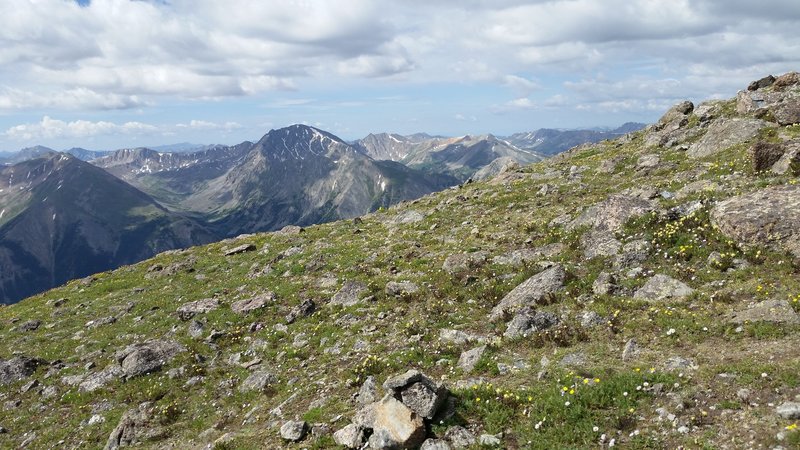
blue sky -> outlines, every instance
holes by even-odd
[[[0,152],[38,144],[60,149],[78,146],[97,150],[179,142],[232,143],[258,139],[270,129],[297,123],[312,124],[350,140],[381,131],[451,135],[492,133],[502,135],[546,127],[569,128],[618,125],[627,121],[652,122],[675,101],[731,97],[755,78],[800,69],[800,2],[793,0],[746,1],[742,0],[457,0],[336,0],[169,0],[2,0],[0,12]]]

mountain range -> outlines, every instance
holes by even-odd
[[[162,251],[201,244],[246,233],[274,230],[290,225],[304,226],[356,216],[462,183],[473,176],[482,177],[514,164],[526,164],[542,160],[544,155],[491,135],[448,138],[418,134],[407,136],[383,133],[350,143],[324,131],[302,124],[267,132],[258,142],[244,142],[235,146],[213,145],[191,152],[182,151],[168,152],[145,148],[122,149],[110,152],[73,148],[62,154],[41,146],[27,148],[0,161],[3,181],[0,191],[0,302],[9,303],[73,279],[144,259]],[[173,147],[181,151],[188,144]]]

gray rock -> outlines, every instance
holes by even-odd
[[[694,104],[690,101],[683,101],[671,107],[659,120],[659,124],[667,124],[675,121],[685,119],[694,109]]]
[[[477,443],[476,437],[467,429],[461,426],[452,426],[447,429],[444,438],[450,442],[455,449],[466,448]]]
[[[569,353],[562,358],[559,364],[564,367],[583,367],[586,363],[586,356],[582,353]]]
[[[668,358],[664,366],[666,371],[694,370],[698,368],[694,361],[678,356]]]
[[[39,320],[28,320],[17,327],[18,330],[24,332],[29,332],[37,330],[40,326],[42,322]]]
[[[287,421],[281,426],[280,431],[280,435],[282,439],[293,442],[298,442],[302,440],[306,436],[308,429],[308,424],[304,421]]]
[[[310,316],[316,309],[316,305],[314,301],[310,299],[306,299],[298,305],[292,309],[285,319],[287,324],[293,324],[296,320]]]
[[[363,428],[355,424],[350,424],[337,431],[333,434],[333,438],[336,444],[351,449],[361,448],[365,440],[365,434]]]
[[[442,267],[445,272],[451,275],[456,275],[479,268],[485,264],[488,259],[488,253],[481,251],[480,252],[468,253],[463,253],[452,255],[446,258]]]
[[[116,361],[120,364],[124,378],[130,378],[160,370],[163,366],[170,361],[178,354],[186,350],[183,346],[173,341],[154,340],[143,343],[130,345],[124,349],[116,352],[115,357]]]
[[[691,158],[701,158],[710,156],[720,152],[732,146],[746,142],[756,137],[761,129],[769,125],[768,123],[757,119],[734,118],[732,119],[721,119],[712,123],[709,127],[705,135],[698,141],[691,145],[687,151],[687,155]]]
[[[217,309],[219,306],[219,300],[214,298],[207,298],[187,303],[177,308],[176,312],[179,318],[184,321],[188,321],[196,315],[205,313]]]
[[[375,403],[374,418],[372,422],[373,434],[368,441],[371,448],[380,449],[411,448],[421,445],[426,437],[425,425],[422,417],[405,405],[390,395],[386,395],[380,402]]]
[[[748,154],[751,161],[751,166],[754,172],[761,172],[771,169],[773,165],[779,161],[784,154],[786,150],[785,146],[781,143],[774,143],[759,141],[752,145],[748,150]]]
[[[496,321],[505,318],[522,307],[548,303],[557,291],[562,289],[566,282],[567,276],[566,271],[562,265],[557,264],[531,277],[516,287],[503,298],[492,310],[489,317],[490,321]]]
[[[420,416],[431,420],[436,414],[447,397],[447,390],[443,386],[423,380],[412,384],[404,388],[400,392],[402,403]]]
[[[444,440],[438,439],[426,439],[420,448],[420,450],[451,450],[452,448],[448,442]]]
[[[800,258],[800,185],[783,185],[763,189],[747,194],[731,198],[719,203],[711,212],[712,223],[718,227],[723,234],[747,246],[755,246],[762,245],[777,250],[788,251],[796,258]]]
[[[342,287],[332,298],[330,303],[331,305],[352,306],[361,302],[361,300],[369,290],[368,286],[364,283],[359,281],[346,281]]]
[[[0,385],[4,385],[18,381],[33,375],[38,367],[47,363],[41,359],[24,356],[16,356],[8,360],[4,360],[0,359]]]
[[[247,299],[235,302],[231,306],[232,311],[238,314],[246,314],[260,309],[275,301],[275,294],[269,291],[268,293],[260,295]]]
[[[642,169],[651,169],[657,167],[661,161],[659,155],[655,154],[646,154],[639,157],[637,161],[636,168],[641,170]]]
[[[497,447],[501,445],[501,440],[497,436],[488,434],[482,434],[479,438],[479,442],[481,446]]]
[[[187,328],[189,334],[192,338],[197,339],[201,338],[204,332],[205,327],[203,323],[196,320],[192,320],[189,324]]]
[[[583,248],[585,258],[589,259],[597,257],[607,257],[616,255],[619,252],[622,245],[616,238],[613,232],[592,230],[584,234],[581,238],[581,244]]]
[[[224,253],[225,256],[230,256],[238,254],[257,250],[256,249],[256,246],[252,244],[244,244],[239,246],[238,246],[225,250]]]
[[[623,350],[622,355],[622,360],[627,362],[633,360],[639,352],[639,347],[637,341],[631,337],[626,343]]]
[[[800,176],[800,140],[794,140],[787,143],[786,142],[785,151],[779,160],[773,164],[773,166],[769,169],[774,173],[781,174],[785,174],[789,173],[795,176]]]
[[[595,280],[592,285],[592,290],[595,295],[613,295],[617,288],[617,279],[615,275],[607,272],[601,272]]]
[[[657,274],[652,277],[639,289],[634,294],[634,298],[655,301],[674,300],[686,298],[694,292],[691,288],[684,283],[662,274]]]
[[[278,231],[279,234],[288,235],[298,235],[304,232],[304,228],[296,225],[287,225],[282,228],[282,229]]]
[[[758,80],[752,82],[748,85],[747,90],[749,91],[753,91],[771,86],[775,82],[776,78],[771,75],[762,78]]]
[[[510,172],[520,168],[520,164],[512,157],[498,157],[472,175],[472,180],[479,181],[492,178],[500,174]]]
[[[148,403],[143,403],[136,409],[129,410],[124,413],[118,424],[110,434],[106,444],[103,450],[115,450],[120,448],[134,446],[164,436],[164,430],[158,426],[153,417],[152,406]]]
[[[262,392],[269,386],[277,382],[277,377],[271,373],[264,371],[257,371],[252,373],[243,381],[239,387],[239,391],[243,393],[255,391],[256,392]]]
[[[397,215],[394,219],[394,224],[410,224],[420,222],[425,219],[425,215],[415,210],[405,210]]]
[[[103,387],[109,383],[124,375],[122,368],[119,365],[113,364],[100,371],[95,373],[86,375],[79,384],[79,390],[83,392],[93,392]]]
[[[795,420],[800,419],[800,402],[785,402],[776,408],[776,413],[784,419],[791,420]]]
[[[655,210],[657,205],[653,200],[634,195],[626,194],[614,194],[607,199],[588,208],[575,219],[566,226],[567,230],[573,230],[582,226],[589,226],[599,230],[617,231],[631,218],[638,217]]]
[[[369,376],[364,382],[358,392],[356,396],[356,400],[358,405],[362,407],[375,402],[379,399],[378,396],[378,388],[377,383],[374,376]]]
[[[483,355],[487,347],[484,345],[464,352],[460,355],[459,360],[457,366],[461,369],[466,372],[471,372],[475,367],[478,362]]]
[[[419,291],[419,287],[415,284],[409,281],[404,281],[396,282],[392,281],[387,283],[385,289],[386,295],[392,297],[404,297],[409,296],[415,294]]]
[[[505,332],[504,337],[508,339],[514,339],[522,337],[526,337],[532,334],[549,328],[559,323],[559,320],[557,316],[549,312],[535,311],[530,307],[526,307],[519,310],[508,324]]]
[[[800,324],[800,316],[787,301],[774,299],[772,300],[765,300],[749,307],[749,308],[734,312],[729,322],[737,324],[760,322],[765,322],[791,324]]]
[[[465,332],[460,330],[446,329],[441,329],[440,331],[439,340],[444,343],[449,343],[461,346],[472,343],[482,343],[487,340],[482,336]]]
[[[495,256],[492,260],[493,264],[505,265],[509,265],[517,267],[545,258],[552,258],[563,252],[566,247],[561,243],[553,243],[534,249],[518,249],[501,255]]]
[[[602,316],[594,311],[584,311],[579,318],[580,323],[583,328],[591,328],[604,325],[607,323],[607,319]]]

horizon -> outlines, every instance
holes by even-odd
[[[273,3],[242,0],[223,5],[213,1],[45,0],[6,0],[0,7],[0,59],[5,69],[0,76],[0,150],[11,151],[40,144],[52,148],[114,149],[188,142],[230,145],[255,138],[259,132],[296,123],[316,126],[349,141],[377,132],[455,136],[490,134],[502,136],[544,128],[567,129],[612,128],[627,122],[653,123],[671,105],[686,99],[696,102],[732,97],[751,80],[800,69],[800,2],[773,0],[756,5],[741,1],[704,0],[675,2],[600,0],[425,2],[402,3],[361,0],[332,3],[315,0]]]

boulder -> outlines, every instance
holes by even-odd
[[[782,418],[788,420],[796,420],[800,419],[800,402],[784,402],[776,408],[777,414]]]
[[[755,172],[759,172],[769,170],[773,165],[779,161],[785,152],[785,148],[782,144],[759,141],[751,146],[748,151],[751,162],[751,166]]]
[[[124,349],[116,352],[115,357],[117,362],[121,367],[123,377],[126,379],[160,370],[163,366],[174,358],[178,354],[186,350],[183,346],[173,341],[154,340],[148,342],[130,345]]]
[[[37,358],[33,358],[25,356],[16,356],[8,360],[4,360],[0,359],[0,386],[12,383],[23,379],[33,375],[39,366],[46,364],[43,360]]]
[[[479,251],[481,252],[467,253],[463,253],[452,255],[445,259],[442,269],[450,275],[455,275],[479,268],[485,264],[488,258],[488,254],[485,252]]]
[[[524,307],[519,310],[508,324],[507,329],[504,334],[504,338],[513,339],[521,337],[526,337],[532,334],[549,328],[559,323],[558,316],[548,312],[535,311],[529,307]]]
[[[394,297],[404,297],[409,296],[415,294],[419,291],[419,287],[415,284],[409,281],[404,281],[396,282],[392,281],[387,283],[385,287],[385,291],[387,296]]]
[[[636,169],[641,170],[652,169],[658,167],[661,161],[660,156],[656,154],[646,154],[639,157],[636,164]]]
[[[487,340],[482,336],[465,332],[460,330],[448,329],[441,329],[440,331],[439,340],[444,343],[448,343],[458,345],[465,345],[471,343],[482,343]]]
[[[771,172],[779,174],[786,174],[788,173],[794,176],[800,176],[800,140],[795,139],[784,144],[785,151],[779,160],[771,167]]]
[[[365,434],[363,428],[355,424],[348,424],[348,425],[337,431],[333,435],[334,442],[338,445],[351,449],[361,448],[365,440]]]
[[[453,448],[458,449],[467,448],[476,444],[477,440],[474,434],[462,426],[451,426],[446,430],[444,438],[452,444]]]
[[[729,199],[719,203],[711,212],[712,223],[725,235],[747,246],[764,246],[777,250],[789,251],[795,258],[800,258],[800,185],[783,185],[770,187]]]
[[[376,402],[379,398],[378,397],[378,387],[374,376],[369,376],[365,380],[356,396],[356,401],[359,406],[365,406],[372,403]]]
[[[396,216],[393,221],[396,224],[411,224],[423,221],[425,219],[425,215],[415,210],[405,210]]]
[[[492,310],[489,317],[490,321],[496,321],[510,316],[513,312],[525,306],[529,306],[548,303],[555,293],[563,288],[567,279],[567,274],[565,269],[561,264],[557,264],[529,278],[509,292]]]
[[[582,226],[589,226],[598,230],[618,231],[629,219],[640,216],[655,210],[657,205],[653,200],[634,195],[622,194],[614,194],[607,199],[588,208],[575,219],[566,226],[567,230],[573,230]]]
[[[800,85],[800,73],[796,72],[789,72],[776,78],[773,84],[773,88],[778,91],[781,91],[788,87]]]
[[[620,251],[622,244],[618,241],[613,233],[608,231],[592,230],[581,236],[581,243],[584,253],[585,258],[589,259],[597,257],[607,257],[616,255]]]
[[[256,250],[256,246],[252,244],[244,244],[228,249],[224,250],[224,256],[230,256],[247,252],[254,251]]]
[[[124,413],[118,424],[110,434],[106,444],[103,450],[114,450],[125,447],[135,446],[142,443],[165,436],[164,430],[158,425],[153,413],[153,406],[149,403],[143,403],[136,409],[129,410]]]
[[[486,349],[486,345],[483,345],[464,352],[460,355],[459,360],[457,366],[465,372],[471,372],[475,367],[484,353]]]
[[[414,448],[422,444],[426,437],[426,431],[423,418],[408,407],[390,395],[386,395],[382,400],[375,405],[373,425],[373,433],[369,440],[370,447],[376,449]]]
[[[269,291],[268,293],[260,295],[247,299],[235,302],[231,306],[232,311],[238,314],[246,314],[258,310],[275,301],[275,294]]]
[[[358,281],[351,281],[353,280],[345,282],[340,290],[334,294],[330,302],[331,305],[352,306],[360,303],[363,296],[370,291],[365,283]]]
[[[684,119],[687,115],[691,114],[694,109],[694,104],[690,101],[683,101],[673,106],[659,119],[658,123],[664,125],[675,121]]]
[[[733,118],[731,119],[723,119],[714,122],[709,126],[705,135],[698,141],[691,145],[687,151],[687,155],[692,158],[702,158],[710,156],[720,152],[732,146],[746,142],[755,138],[758,134],[760,130],[768,126],[767,122],[757,119]]]
[[[775,106],[772,111],[771,111],[776,121],[779,125],[786,126],[800,123],[800,95],[797,95]]]
[[[682,299],[691,295],[694,291],[689,286],[682,282],[662,274],[657,274],[652,277],[639,289],[634,294],[634,298],[647,300],[660,301],[678,299]]]
[[[294,307],[286,317],[286,324],[292,324],[298,319],[310,316],[316,309],[316,305],[314,301],[310,299],[306,299],[298,305]]]
[[[269,386],[277,382],[277,377],[271,373],[264,371],[257,371],[252,373],[243,381],[239,387],[239,391],[243,393],[255,391],[256,392],[262,392]]]
[[[444,440],[438,439],[426,439],[420,448],[420,450],[451,450],[452,448],[448,442]]]
[[[287,421],[280,427],[280,435],[282,439],[292,442],[299,442],[305,437],[308,431],[308,424],[304,421]]]
[[[601,272],[595,280],[592,285],[592,290],[595,295],[612,295],[617,289],[617,277],[613,274],[606,272]]]
[[[729,321],[736,324],[760,322],[781,323],[795,325],[800,323],[800,316],[786,300],[765,300],[743,310],[735,311]]]
[[[179,318],[184,321],[188,321],[196,315],[205,313],[217,309],[219,306],[219,300],[212,298],[207,298],[187,303],[177,308],[176,312]]]
[[[17,327],[18,330],[24,332],[29,332],[37,330],[41,325],[42,322],[39,320],[28,320]]]
[[[448,396],[448,392],[446,388],[415,369],[411,369],[404,373],[390,377],[384,382],[383,386],[387,391],[391,391],[397,396],[402,399],[402,402],[420,416],[429,419],[433,418],[440,407]]]
[[[93,392],[103,387],[114,380],[124,375],[122,368],[119,365],[113,364],[98,372],[86,375],[79,384],[79,390],[83,392]]]
[[[747,90],[750,91],[754,91],[771,86],[775,82],[776,78],[771,75],[762,78],[758,80],[752,82],[748,85]]]

